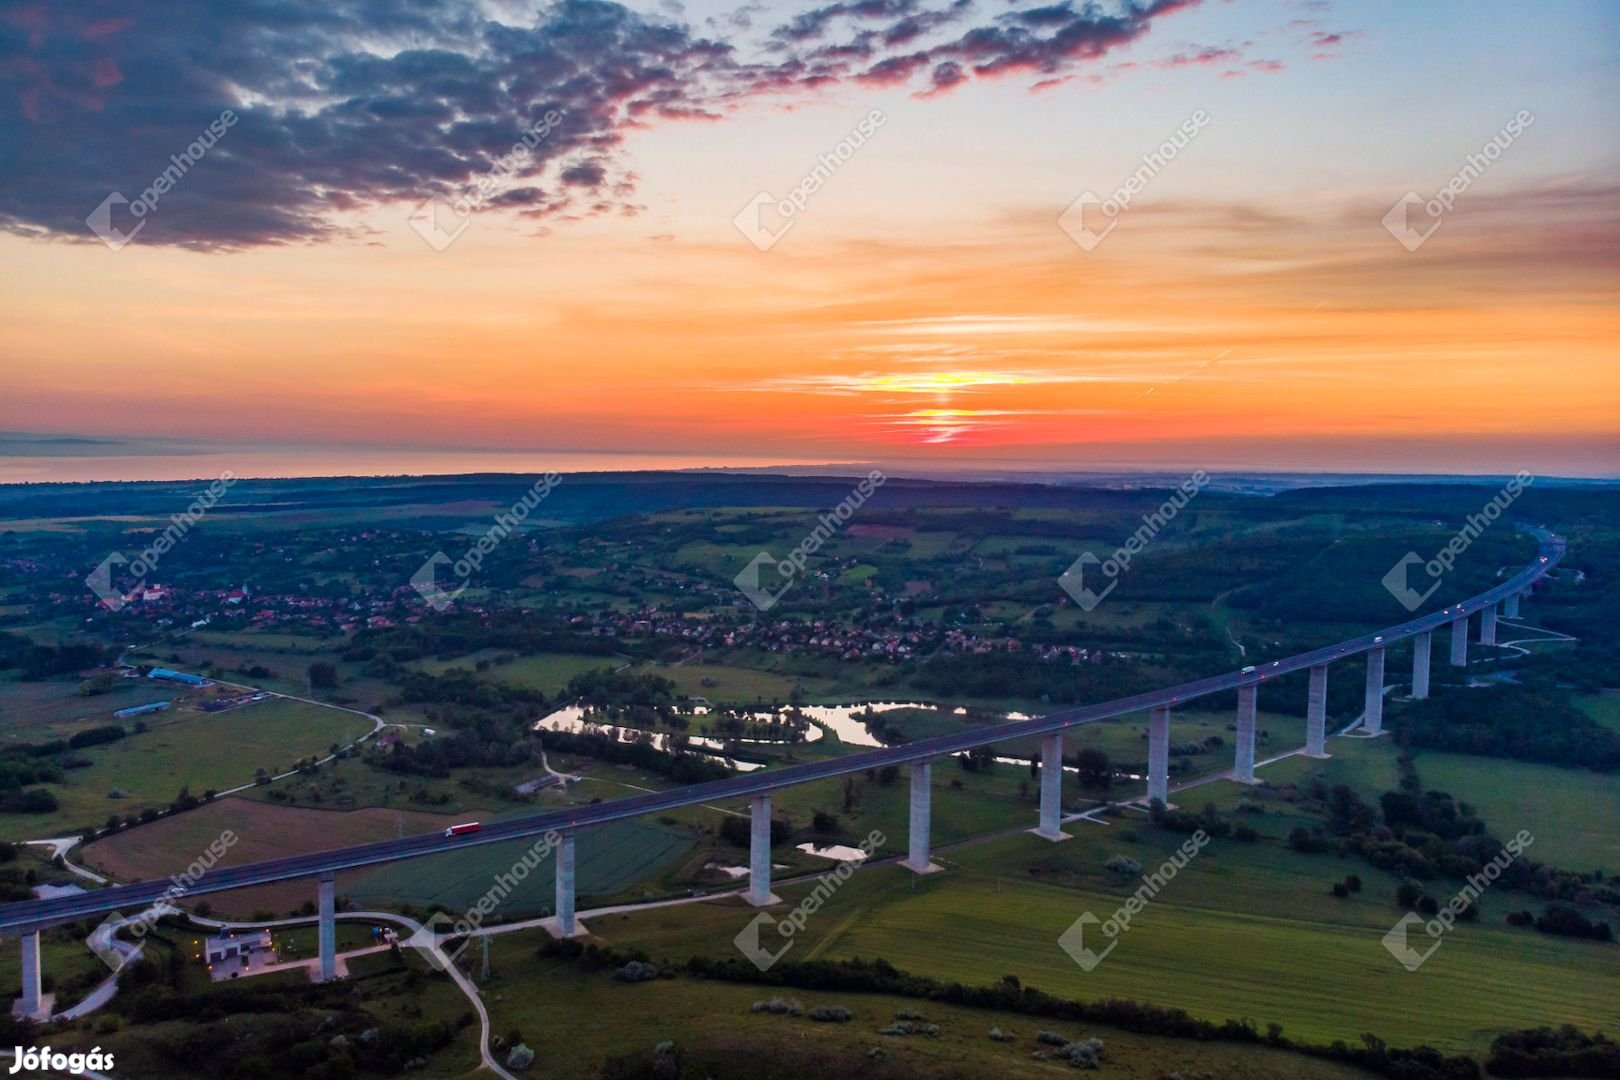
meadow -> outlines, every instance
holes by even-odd
[[[885,1080],[975,1080],[989,1076],[1028,1080],[1070,1073],[1069,1067],[1035,1059],[1037,1031],[1051,1029],[1071,1039],[1097,1037],[1105,1042],[1103,1076],[1149,1080],[1175,1074],[1232,1080],[1291,1080],[1302,1076],[1346,1080],[1367,1075],[1358,1070],[1269,1048],[1142,1036],[1103,1025],[1070,1023],[886,995],[836,993],[720,983],[683,976],[630,985],[613,981],[610,971],[586,973],[571,963],[533,955],[538,935],[527,931],[491,938],[492,977],[486,992],[495,1031],[518,1030],[553,1076],[595,1076],[606,1056],[649,1052],[660,1040],[674,1039],[695,1075],[724,1076],[731,1080],[760,1080],[799,1075],[850,1075]],[[854,1014],[850,1023],[833,1024],[751,1011],[753,1002],[775,997],[796,999],[806,1012],[821,1006],[844,1006]],[[880,1036],[900,1011],[920,1012],[940,1028],[938,1036]],[[987,1037],[993,1027],[1013,1036],[1003,1044]]]
[[[0,814],[0,839],[17,840],[58,836],[88,826],[101,826],[110,813],[123,817],[168,805],[184,788],[194,795],[253,782],[256,768],[278,772],[311,755],[324,756],[333,744],[345,745],[373,728],[370,722],[357,714],[286,699],[273,699],[214,713],[172,710],[140,718],[148,725],[144,732],[131,731],[125,738],[77,751],[90,765],[65,771],[63,783],[42,785],[58,799],[58,810],[41,814]],[[115,790],[124,793],[116,799],[109,794]]]
[[[993,972],[1016,972],[1027,985],[1082,999],[1122,997],[1178,1007],[1215,1022],[1235,1015],[1282,1024],[1287,1034],[1315,1041],[1354,1040],[1368,1030],[1396,1045],[1427,1043],[1456,1052],[1483,1050],[1501,1029],[1568,1022],[1591,1028],[1613,1024],[1615,947],[1567,941],[1501,925],[1508,900],[1487,899],[1482,921],[1455,929],[1420,969],[1408,973],[1380,943],[1397,919],[1393,876],[1329,856],[1300,857],[1276,845],[1214,841],[1158,894],[1098,966],[1086,973],[1059,946],[1058,939],[1084,911],[1106,920],[1141,882],[1103,869],[1111,854],[1125,854],[1152,870],[1184,838],[1142,826],[1075,824],[1071,841],[1054,844],[1026,835],[935,853],[945,872],[919,878],[895,864],[873,866],[856,874],[792,941],[794,959],[883,958],[903,970],[971,984],[993,981]],[[692,954],[726,957],[754,912],[737,901],[715,902],[595,920],[590,929],[605,943],[679,961]],[[1330,896],[1327,886],[1351,871],[1363,877],[1364,889],[1345,900]],[[788,909],[808,886],[778,885]]]

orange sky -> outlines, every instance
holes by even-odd
[[[406,202],[370,202],[336,218],[333,238],[201,253],[139,240],[114,253],[81,235],[38,239],[0,232],[1,431],[427,448],[624,450],[774,461],[899,461],[945,465],[1017,461],[1060,470],[1095,463],[1239,463],[1254,467],[1620,474],[1620,248],[1612,43],[1602,46],[1603,8],[1552,15],[1530,48],[1510,20],[1481,20],[1444,44],[1369,20],[1334,58],[1296,59],[1234,79],[1178,62],[1183,38],[1159,37],[1119,50],[1104,74],[1042,90],[987,80],[942,99],[853,84],[809,102],[748,106],[716,123],[655,122],[628,130],[621,163],[635,172],[634,207],[581,220],[536,220],[485,209],[448,250],[434,251],[409,228]],[[880,107],[888,121],[819,191],[781,243],[761,253],[740,238],[731,220],[755,190],[788,191],[859,118]],[[1422,247],[1407,252],[1380,222],[1403,189],[1435,190],[1518,109],[1532,105],[1536,123],[1461,198]],[[1089,252],[1057,225],[1079,190],[1108,191],[1197,108],[1214,118]],[[1237,16],[1220,4],[1177,14],[1186,41],[1217,41]],[[1245,31],[1263,53],[1291,23],[1267,10]],[[1493,76],[1454,93],[1464,73],[1488,68]]]

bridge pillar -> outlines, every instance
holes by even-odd
[[[40,931],[34,930],[22,934],[18,939],[21,956],[21,997],[13,1011],[14,1015],[26,1018],[38,1018],[43,1009],[42,972],[40,953]]]
[[[1324,758],[1329,756],[1325,751],[1326,701],[1328,665],[1314,665],[1309,669],[1310,675],[1307,709],[1306,756]]]
[[[1255,763],[1257,686],[1252,682],[1238,687],[1238,703],[1236,723],[1236,751],[1233,778],[1240,783],[1255,784],[1254,767]]]
[[[575,870],[575,837],[573,831],[562,831],[555,853],[555,916],[558,932],[562,938],[572,938],[580,932],[576,921]]]
[[[1467,667],[1468,635],[1468,616],[1464,614],[1452,620],[1451,624],[1452,634],[1450,658],[1451,667]]]
[[[1043,737],[1040,779],[1040,822],[1035,834],[1053,841],[1067,840],[1069,836],[1061,830],[1061,799],[1063,736],[1060,731]]]
[[[1382,733],[1382,724],[1384,693],[1385,650],[1381,648],[1374,648],[1367,653],[1365,697],[1363,727],[1369,734],[1377,735]]]
[[[318,889],[318,911],[319,915],[318,930],[320,969],[320,982],[330,982],[336,977],[335,920],[335,876],[331,873],[320,875]]]
[[[1494,646],[1496,644],[1498,613],[1496,605],[1494,603],[1481,610],[1480,641],[1482,645]]]
[[[1147,796],[1150,801],[1156,798],[1168,806],[1168,783],[1170,712],[1169,706],[1156,706],[1149,711],[1149,748],[1147,786]]]
[[[1503,616],[1507,618],[1514,619],[1519,618],[1520,614],[1519,604],[1520,605],[1521,594],[1515,593],[1505,598],[1503,602]]]
[[[931,762],[916,762],[911,765],[911,787],[909,833],[909,854],[903,865],[919,874],[936,872],[942,868],[930,861],[931,775]]]
[[[750,812],[751,830],[749,888],[746,898],[749,903],[759,907],[779,902],[779,898],[771,893],[771,797],[768,793],[752,797]]]
[[[1432,631],[1424,631],[1413,638],[1413,651],[1412,698],[1416,700],[1424,700],[1429,696],[1431,648],[1432,644]]]

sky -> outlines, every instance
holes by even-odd
[[[129,478],[176,449],[247,453],[263,472],[441,471],[481,454],[676,465],[882,462],[920,470],[1149,468],[1620,475],[1620,9],[1611,3],[1009,2],[1002,0],[842,0],[830,4],[337,2],[157,3],[7,4],[0,27],[0,479]]]

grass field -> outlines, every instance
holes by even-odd
[[[563,690],[574,676],[602,668],[619,668],[627,662],[619,657],[566,654],[546,654],[530,656],[519,656],[505,664],[492,663],[501,650],[487,649],[450,660],[426,659],[414,662],[409,667],[431,674],[441,675],[452,667],[474,672],[483,681],[542,691],[551,696]],[[476,673],[476,664],[481,660],[493,661],[485,671]]]
[[[1608,876],[1620,871],[1620,784],[1615,777],[1583,770],[1473,756],[1424,752],[1418,755],[1415,764],[1426,788],[1443,790],[1474,806],[1493,834],[1504,839],[1526,829],[1535,839],[1528,857],[1556,867],[1581,872],[1601,869]]]
[[[149,726],[145,732],[78,751],[93,764],[66,772],[62,784],[43,785],[56,796],[60,808],[49,814],[0,814],[0,840],[20,840],[57,836],[91,824],[99,827],[109,814],[128,815],[169,804],[184,787],[195,795],[253,782],[256,767],[282,771],[304,756],[325,754],[332,743],[345,744],[371,729],[370,722],[355,714],[281,698],[216,713],[170,711],[143,718]],[[127,796],[113,800],[108,793],[117,788]]]
[[[227,866],[394,838],[399,831],[407,835],[442,830],[451,819],[444,815],[377,809],[341,812],[288,807],[230,796],[191,811],[130,829],[85,846],[79,855],[82,863],[126,881],[164,877],[180,873],[228,829],[237,839],[219,862]],[[207,900],[219,915],[248,918],[261,909],[284,916],[315,897],[314,883],[296,881],[208,895]]]
[[[1601,725],[1611,730],[1620,731],[1620,693],[1605,693],[1574,698],[1574,703]]]
[[[0,680],[0,743],[25,742],[39,743],[66,736],[79,729],[121,722],[111,716],[117,710],[167,699],[177,706],[188,698],[188,693],[180,687],[143,679],[119,679],[110,693],[89,696],[79,693],[79,679],[55,679],[29,682],[7,677]]]
[[[512,875],[516,863],[532,850],[545,856],[533,869],[517,872],[523,879],[502,896],[497,917],[502,920],[551,913],[554,902],[554,858],[549,848],[538,847],[542,838],[474,847],[466,851],[429,856],[363,873],[340,883],[340,891],[358,905],[386,904],[425,907],[438,904],[458,914],[472,906],[496,884],[497,875]],[[576,895],[582,908],[589,898],[619,893],[678,859],[694,845],[690,834],[654,823],[638,820],[615,823],[581,832],[576,841]]]
[[[1346,1067],[1267,1048],[1146,1037],[1100,1025],[1069,1023],[875,994],[839,994],[702,981],[684,976],[631,985],[613,981],[608,971],[587,974],[562,961],[535,958],[536,934],[522,933],[492,938],[492,978],[486,994],[495,1031],[519,1030],[551,1076],[598,1076],[604,1057],[651,1050],[662,1039],[676,1040],[692,1076],[723,1076],[731,1080],[767,1080],[798,1075],[850,1075],[885,1080],[980,1080],[987,1077],[1027,1080],[1071,1074],[1069,1067],[1034,1059],[1037,1031],[1051,1029],[1071,1038],[1098,1037],[1106,1044],[1102,1075],[1130,1080],[1151,1080],[1175,1074],[1223,1080],[1292,1080],[1301,1076],[1346,1080],[1367,1075]],[[822,1005],[843,1005],[855,1015],[848,1024],[828,1024],[752,1011],[751,1003],[777,996],[798,1000],[806,1012]],[[938,1036],[887,1037],[878,1034],[902,1010],[920,1011],[941,1028]],[[1015,1035],[1003,1044],[987,1038],[993,1026]]]
[[[1330,856],[1299,857],[1274,844],[1243,845],[1218,840],[1166,886],[1097,968],[1085,973],[1058,946],[1058,938],[1083,911],[1107,918],[1139,882],[1120,879],[1102,867],[1109,855],[1123,851],[1152,869],[1181,838],[1140,826],[1134,843],[1116,826],[1070,826],[1076,838],[1056,846],[1027,835],[935,854],[946,872],[919,878],[894,865],[872,867],[851,879],[792,941],[796,958],[881,957],[908,971],[979,984],[1007,971],[1048,992],[1089,999],[1118,996],[1177,1006],[1214,1021],[1238,1015],[1281,1024],[1295,1037],[1354,1040],[1369,1030],[1395,1044],[1429,1043],[1453,1050],[1482,1050],[1502,1028],[1571,1022],[1590,1028],[1614,1024],[1615,947],[1571,942],[1501,925],[1505,903],[1485,903],[1486,919],[1456,930],[1416,973],[1404,970],[1379,942],[1400,915],[1391,901],[1395,878]],[[738,903],[725,901],[595,921],[590,928],[605,942],[676,959],[695,953],[725,956],[753,913]],[[1328,885],[1353,869],[1367,884],[1348,901],[1328,896]],[[803,895],[804,886],[777,888],[789,905]]]

